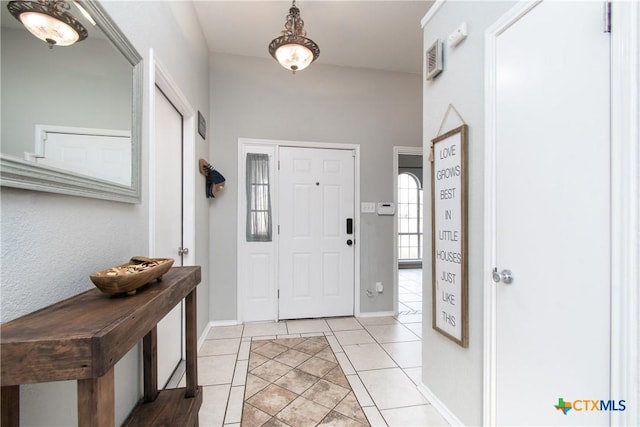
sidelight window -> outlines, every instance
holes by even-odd
[[[268,154],[253,153],[248,153],[246,159],[246,185],[247,207],[246,230],[246,240],[250,242],[268,242],[272,240],[272,229],[270,191],[269,174],[269,158]]]

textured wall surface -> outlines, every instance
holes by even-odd
[[[5,322],[94,287],[88,279],[90,273],[126,261],[131,255],[148,253],[149,230],[148,193],[148,97],[145,89],[142,159],[142,203],[128,204],[5,188],[1,188],[1,245],[2,249],[1,304],[0,321]],[[102,2],[106,10],[144,58],[148,60],[149,48],[153,47],[164,65],[193,107],[208,117],[208,54],[191,2],[146,2]],[[24,426],[68,426],[77,424],[75,384],[70,381],[22,386],[21,391],[21,421]],[[136,346],[115,367],[116,399],[116,425],[121,424],[141,395],[141,373],[140,352]],[[198,329],[201,334],[208,322],[208,202],[203,196],[196,199],[196,263],[203,266],[203,280],[198,289]],[[196,141],[196,157],[205,157],[209,146],[200,139]],[[145,69],[145,83],[150,76]]]

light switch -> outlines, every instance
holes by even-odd
[[[376,207],[375,202],[362,202],[361,205],[361,212],[364,213],[375,213],[376,211]]]

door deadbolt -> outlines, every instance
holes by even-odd
[[[511,284],[513,281],[513,276],[511,271],[506,269],[502,270],[502,272],[498,272],[496,267],[493,271],[492,274],[492,278],[495,283],[498,283],[502,281],[505,284]]]
[[[346,242],[348,246],[351,246],[353,243],[352,239],[348,239]]]

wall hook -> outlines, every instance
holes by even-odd
[[[205,192],[207,198],[214,198],[219,191],[223,189],[226,181],[225,177],[218,171],[208,162],[204,159],[199,159],[199,172],[206,177],[205,186]]]

